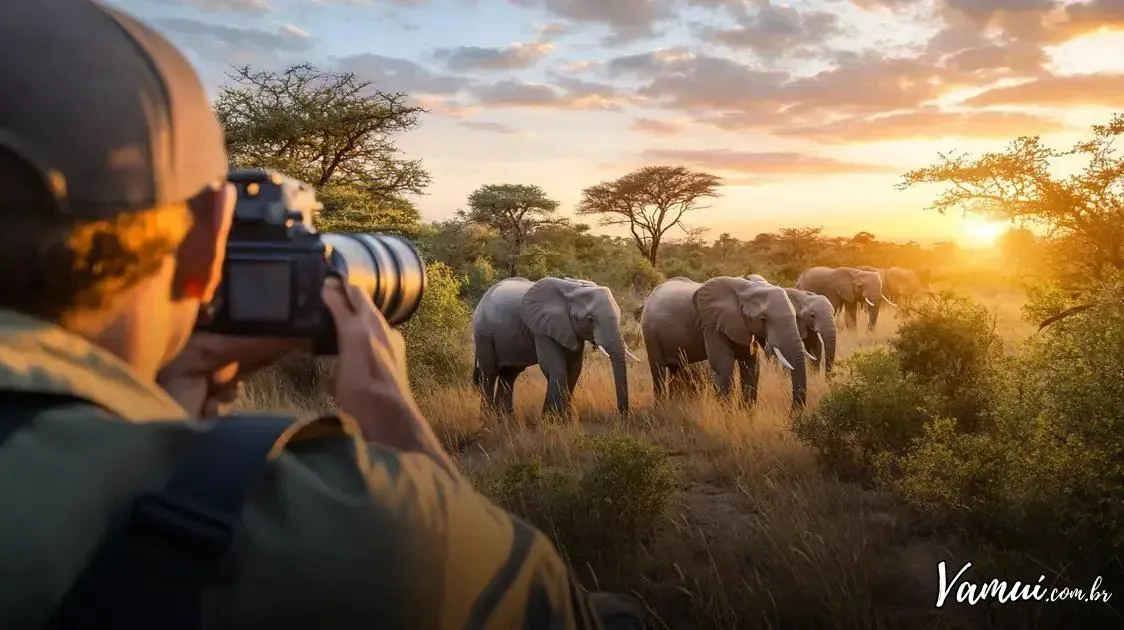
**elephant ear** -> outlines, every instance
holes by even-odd
[[[743,294],[747,294],[751,283],[742,278],[720,276],[707,281],[694,293],[693,300],[701,322],[705,325],[716,330],[739,345],[750,346],[753,338],[744,319],[751,314],[743,310]]]
[[[548,277],[535,282],[523,296],[520,306],[520,313],[523,320],[533,333],[547,336],[571,351],[578,351],[582,345],[574,329],[570,311],[570,303],[566,295],[574,284],[558,278]]]
[[[831,273],[830,282],[831,288],[846,302],[852,302],[856,301],[855,282],[854,277],[851,272],[845,269],[840,268],[835,270]]]

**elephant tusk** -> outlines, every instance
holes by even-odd
[[[883,294],[883,299],[889,304],[893,307],[897,308],[897,305],[884,295]]]
[[[778,359],[786,368],[790,370],[794,370],[794,368],[785,358],[781,352],[778,348],[774,346],[773,350]]]
[[[813,361],[818,361],[819,359],[814,355],[807,351],[805,347],[804,352],[807,357],[808,358]]]
[[[865,297],[863,298],[866,303],[867,304],[872,307],[876,305],[868,298]]]
[[[640,361],[640,359],[634,355],[629,351],[626,348],[625,353],[630,359],[637,361]]]
[[[817,332],[817,337],[819,341],[820,346],[820,360],[826,359],[826,347],[821,333]]]
[[[607,357],[611,356],[609,354],[602,346],[595,344],[595,347],[603,354]]]

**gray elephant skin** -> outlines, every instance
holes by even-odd
[[[816,371],[822,370],[831,375],[836,354],[837,332],[835,321],[835,311],[831,303],[825,296],[801,289],[793,288],[785,288],[795,310],[798,328],[806,349],[817,360],[813,363]]]
[[[883,285],[883,295],[891,301],[906,301],[918,295],[926,293],[930,277],[928,270],[915,271],[911,269],[902,267],[892,267],[884,268],[861,266],[857,269],[876,271],[880,274]]]
[[[509,413],[513,411],[514,384],[519,375],[530,366],[539,365],[548,382],[543,411],[564,411],[570,408],[572,395],[582,370],[586,341],[593,344],[609,357],[612,365],[618,411],[628,412],[629,398],[626,358],[636,359],[628,350],[621,334],[621,313],[618,305],[609,289],[591,282],[569,278],[547,277],[534,282],[519,276],[499,281],[486,292],[473,312],[473,333],[475,345],[475,364],[473,379],[487,403]]]
[[[879,272],[850,267],[837,267],[816,266],[805,270],[798,278],[796,288],[826,296],[837,314],[841,310],[845,311],[846,326],[853,329],[857,324],[857,309],[860,302],[865,302],[869,316],[868,329],[873,330],[877,322],[882,301],[895,305],[883,295],[881,274]]]
[[[722,396],[729,396],[735,363],[739,370],[743,399],[750,404],[756,402],[759,378],[757,346],[761,346],[767,354],[773,354],[791,372],[793,405],[804,406],[807,381],[804,349],[797,326],[795,310],[783,288],[738,277],[721,276],[701,283],[682,277],[675,277],[657,286],[646,300],[641,316],[641,325],[656,397],[661,400],[668,395],[668,381],[676,377],[687,365],[708,360],[717,391]]]

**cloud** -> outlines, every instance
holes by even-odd
[[[411,60],[367,53],[341,58],[335,64],[337,70],[344,72],[354,72],[360,79],[372,81],[379,90],[394,92],[406,92],[412,96],[429,95],[447,96],[455,94],[468,87],[469,83],[465,78],[436,73]]]
[[[567,24],[559,22],[554,22],[537,27],[539,41],[552,41],[570,33],[570,28]]]
[[[1093,0],[1084,2],[1077,2],[1067,5],[1064,10],[1065,19],[1056,28],[1064,33],[1069,38],[1077,37],[1104,28],[1109,28],[1115,30],[1124,30],[1124,4],[1116,0]]]
[[[508,0],[513,4],[518,6],[544,9],[552,15],[577,23],[603,25],[610,29],[611,34],[606,43],[618,44],[651,37],[655,35],[655,26],[659,23],[674,17],[675,0]]]
[[[629,128],[635,131],[651,135],[656,135],[665,136],[678,134],[682,129],[682,125],[666,121],[643,117],[638,117],[633,122]]]
[[[225,63],[266,64],[277,59],[282,54],[306,53],[311,50],[315,42],[308,34],[291,25],[280,26],[274,32],[261,29],[218,25],[186,18],[165,18],[155,22],[156,26],[173,34],[183,46],[192,50],[206,60]]]
[[[1124,74],[1087,74],[1085,75],[1057,76],[1046,77],[1007,87],[1002,87],[989,90],[965,100],[964,104],[975,106],[1014,105],[1029,105],[1059,107],[1067,107],[1087,105],[1118,107],[1124,106]]]
[[[787,175],[824,175],[898,172],[899,167],[892,166],[844,162],[837,159],[792,152],[753,152],[722,149],[714,150],[683,150],[653,149],[642,152],[643,157],[652,160],[689,164],[695,167],[748,174]]]
[[[268,0],[185,0],[187,5],[206,11],[224,11],[258,13],[265,13],[270,11],[271,7]]]
[[[479,70],[497,71],[526,69],[536,64],[553,49],[553,45],[545,42],[535,42],[531,43],[518,43],[502,48],[488,48],[472,46],[465,46],[449,49],[438,49],[434,55],[444,62],[445,67],[452,71],[459,72]]]
[[[776,135],[802,138],[824,143],[855,143],[952,137],[999,139],[1007,139],[1021,135],[1049,133],[1067,129],[1067,125],[1056,119],[1022,112],[996,111],[943,111],[934,107],[915,111],[889,114],[858,119],[848,118],[841,121],[814,125],[782,127],[775,131]]]
[[[285,32],[296,37],[306,39],[310,37],[308,32],[292,24],[283,24],[279,28]]]
[[[717,28],[706,26],[696,26],[695,30],[702,39],[739,49],[748,49],[761,56],[774,57],[784,56],[802,47],[820,43],[841,32],[841,22],[834,12],[801,10],[792,7],[758,3],[752,11],[747,9],[744,3],[725,3],[728,13],[734,18],[735,26],[727,28]]]
[[[572,78],[558,77],[555,84],[531,83],[514,80],[505,80],[474,86],[470,90],[477,104],[493,108],[498,107],[557,109],[616,110],[629,99],[617,88],[606,84],[590,82]]]
[[[460,121],[462,126],[470,129],[507,135],[520,135],[520,131],[508,125],[494,122],[476,121]]]

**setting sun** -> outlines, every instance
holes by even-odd
[[[994,246],[997,240],[1009,227],[1006,223],[974,218],[965,218],[961,228],[963,245],[973,248],[984,248]]]

